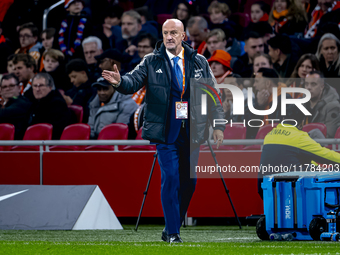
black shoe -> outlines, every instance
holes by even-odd
[[[170,244],[175,243],[183,243],[183,242],[179,234],[174,234],[172,235],[171,235],[169,239],[170,239]]]
[[[162,232],[162,237],[161,237],[163,241],[168,242],[170,242],[170,239],[169,234],[168,236],[166,229],[165,231],[165,227]]]

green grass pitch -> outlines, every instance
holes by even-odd
[[[0,254],[115,254],[183,254],[188,255],[192,254],[196,255],[201,254],[315,254],[340,254],[340,242],[318,242],[310,241],[300,242],[296,241],[288,242],[277,242],[263,241],[259,240],[255,232],[255,227],[251,227],[243,226],[242,231],[236,226],[200,226],[181,228],[181,236],[184,242],[183,244],[171,245],[161,241],[160,237],[163,226],[157,225],[141,225],[136,233],[133,225],[124,225],[124,230],[109,231],[107,230],[77,231],[34,231],[12,230],[0,230]]]

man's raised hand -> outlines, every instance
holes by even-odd
[[[120,81],[121,77],[118,69],[116,64],[114,64],[113,69],[113,71],[104,70],[102,73],[102,77],[112,84],[115,85],[117,85]]]

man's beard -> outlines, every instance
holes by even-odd
[[[132,37],[128,34],[122,33],[122,38],[126,40],[130,39]]]

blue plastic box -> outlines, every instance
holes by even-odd
[[[262,186],[263,192],[263,196],[266,230],[269,235],[272,233],[296,233],[295,240],[313,240],[309,233],[309,227],[312,220],[317,217],[326,218],[327,213],[332,210],[333,211],[340,205],[340,172],[293,172],[288,173],[278,174],[264,176]]]

